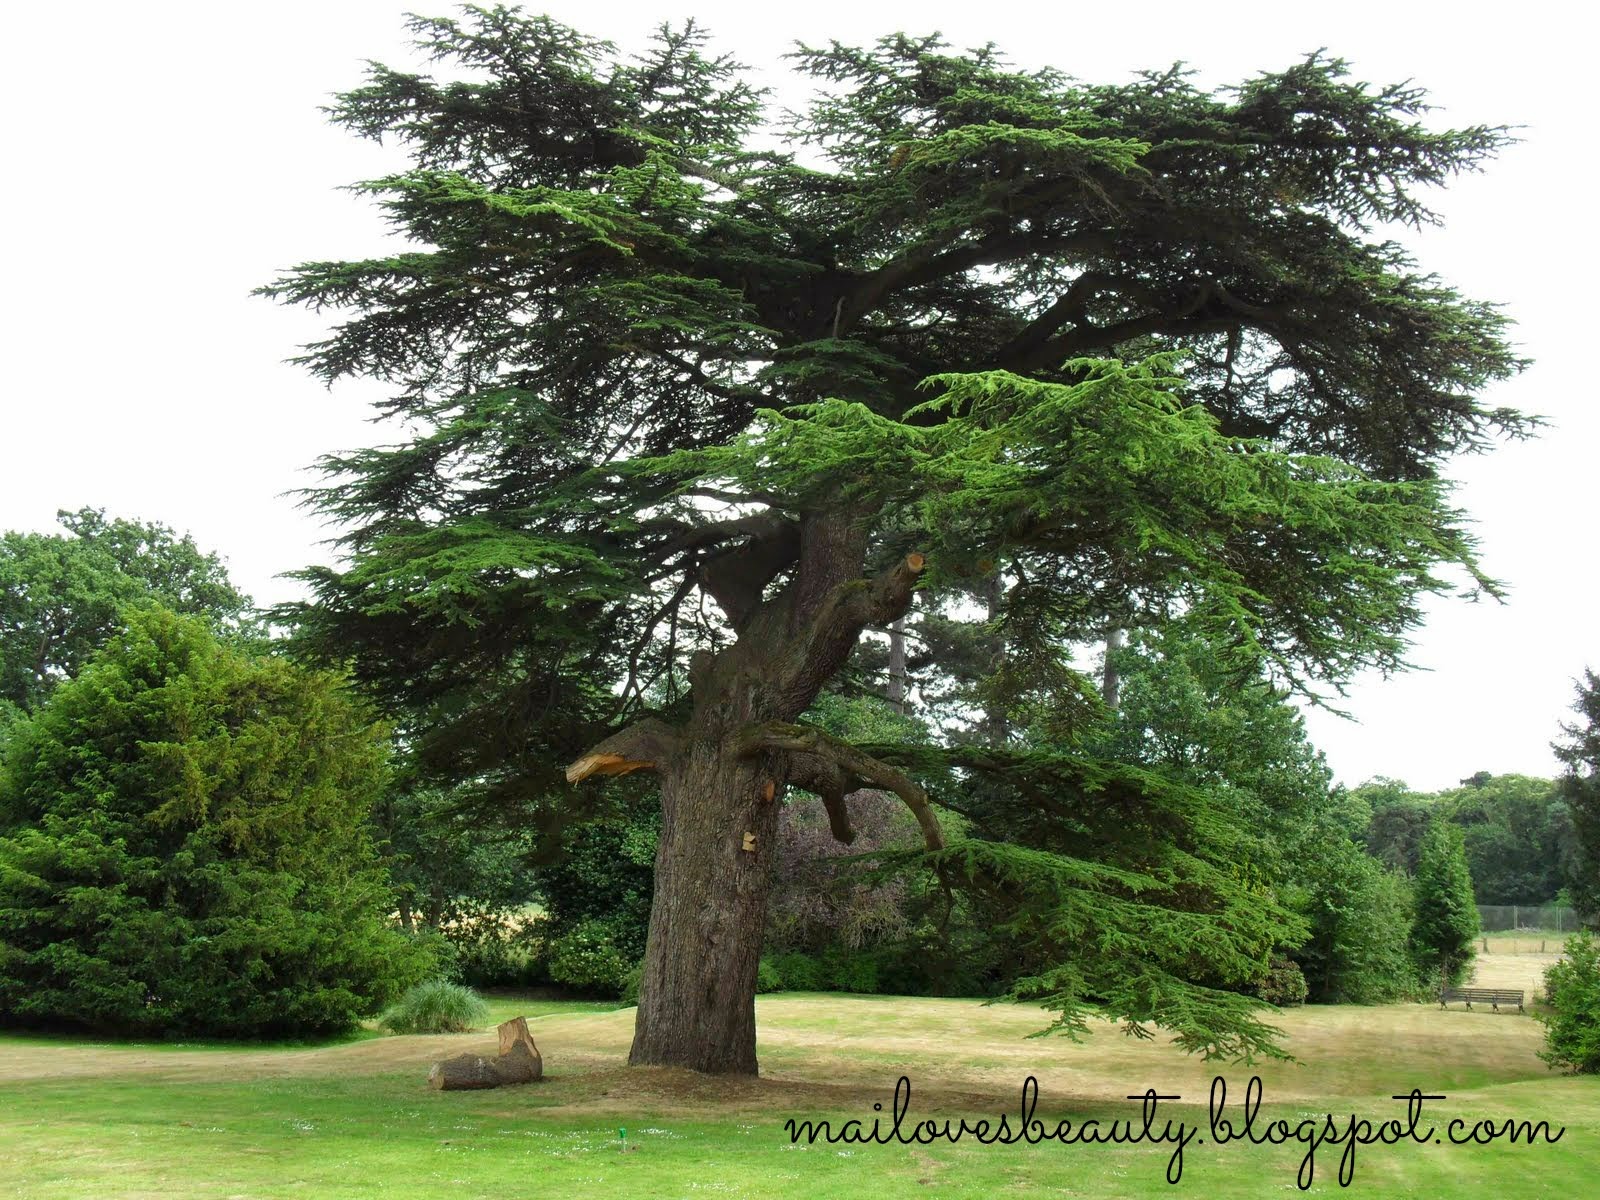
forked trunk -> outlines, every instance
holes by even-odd
[[[914,553],[870,579],[860,576],[866,538],[846,515],[804,522],[797,536],[791,522],[738,523],[753,540],[745,552],[728,552],[705,565],[697,578],[716,598],[739,633],[737,642],[718,651],[697,650],[689,660],[694,712],[682,727],[648,716],[606,738],[566,768],[569,782],[652,769],[661,778],[662,812],[651,913],[630,1064],[682,1067],[708,1073],[757,1074],[755,993],[782,794],[788,783],[822,797],[835,836],[846,845],[854,838],[844,797],[859,787],[882,787],[899,794],[915,812],[931,848],[943,844],[923,791],[901,772],[818,730],[792,724],[845,662],[865,625],[892,622],[905,613],[925,559]],[[798,574],[788,590],[764,599],[762,591],[780,569],[798,556]]]
[[[690,744],[662,771],[663,820],[655,863],[654,894],[630,1064],[684,1067],[708,1073],[757,1073],[754,999],[778,820],[780,788],[763,758],[739,757],[730,742],[708,738]]]

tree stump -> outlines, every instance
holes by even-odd
[[[524,1017],[517,1017],[498,1026],[499,1052],[496,1058],[490,1059],[474,1054],[463,1054],[436,1064],[431,1070],[428,1078],[430,1086],[439,1090],[471,1090],[533,1082],[542,1078],[542,1058],[530,1034]]]
[[[523,1083],[535,1081],[542,1077],[542,1058],[527,1026],[526,1018],[520,1016],[499,1025],[499,1055],[495,1064],[505,1083]]]

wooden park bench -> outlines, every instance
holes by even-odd
[[[1525,992],[1521,990],[1478,988],[1445,988],[1440,993],[1441,1008],[1454,1001],[1463,1001],[1469,1010],[1474,1003],[1488,1003],[1496,1012],[1502,1004],[1509,1006],[1514,1003],[1520,1013],[1523,1009]]]

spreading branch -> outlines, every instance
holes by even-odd
[[[674,727],[656,718],[645,718],[627,727],[597,744],[567,768],[566,777],[569,782],[577,783],[593,775],[622,775],[638,770],[652,770],[675,752],[680,742],[679,733]]]
[[[945,848],[942,831],[924,790],[910,778],[888,764],[815,727],[771,721],[751,728],[741,737],[740,752],[744,756],[773,751],[787,754],[790,782],[822,797],[835,837],[847,844],[854,838],[842,797],[859,788],[876,788],[896,794],[914,814],[930,851]]]

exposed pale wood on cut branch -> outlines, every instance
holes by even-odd
[[[791,755],[791,781],[822,796],[836,837],[851,830],[842,796],[860,787],[873,787],[892,792],[906,804],[918,821],[928,849],[944,849],[943,833],[923,789],[902,772],[817,728],[802,725],[774,722],[752,727],[742,738],[741,753],[748,754],[777,750]],[[829,795],[836,797],[836,806],[829,806]]]
[[[870,580],[866,588],[857,587],[845,590],[846,604],[854,610],[851,615],[860,619],[863,624],[889,624],[903,615],[909,607],[916,582],[926,568],[926,557],[918,552],[911,552],[897,563]]]
[[[655,769],[655,760],[632,760],[620,755],[610,755],[588,754],[577,760],[567,768],[566,775],[569,782],[578,782],[592,775],[619,775],[642,769]]]
[[[804,649],[795,659],[801,664],[786,681],[788,688],[803,700],[789,711],[802,712],[829,678],[845,664],[865,627],[891,624],[910,608],[917,580],[927,566],[924,555],[913,552],[876,576],[850,578],[832,585],[821,602],[810,609],[797,598],[793,616],[796,642]]]
[[[667,723],[654,718],[646,718],[605,739],[566,768],[566,779],[574,784],[594,775],[619,775],[642,769],[654,769],[675,751],[679,741],[678,732]]]

